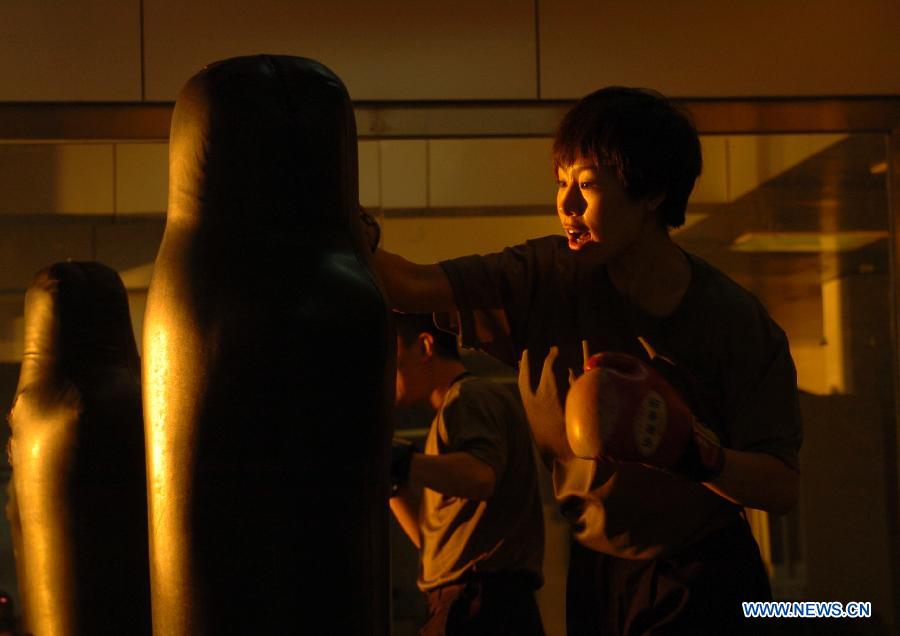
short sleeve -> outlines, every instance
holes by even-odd
[[[736,450],[766,453],[776,457],[797,471],[799,465],[798,456],[802,441],[802,427],[795,368],[786,338],[782,332],[774,348],[770,349],[774,354],[763,368],[762,374],[746,386],[736,400],[729,432],[730,447]]]
[[[462,345],[479,349],[514,367],[519,359],[521,336],[527,328],[525,324],[532,302],[532,291],[534,287],[535,265],[534,248],[531,241],[493,254],[470,256],[444,261],[440,264],[450,283],[458,313],[456,323]]]
[[[493,469],[497,482],[501,479],[506,468],[508,452],[508,424],[499,405],[494,403],[500,398],[487,392],[479,393],[462,391],[460,395],[444,408],[443,413],[444,425],[446,433],[446,450],[453,452],[466,452],[489,465]]]

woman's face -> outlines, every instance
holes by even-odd
[[[608,252],[609,257],[615,257],[635,242],[643,230],[647,213],[652,213],[652,208],[645,199],[636,199],[627,194],[611,171],[596,165],[589,159],[578,158],[573,164],[557,167],[557,212],[567,238],[569,249],[581,250],[590,245],[594,249],[599,246]]]

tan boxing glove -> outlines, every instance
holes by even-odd
[[[570,388],[566,401],[566,434],[573,452],[579,457],[593,459],[610,459],[623,462],[638,462],[677,473],[698,481],[710,481],[720,474],[724,465],[724,453],[716,435],[697,420],[679,393],[655,370],[636,357],[624,353],[608,352],[592,356],[585,364],[585,372]]]

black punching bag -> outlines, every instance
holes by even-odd
[[[10,532],[10,540],[15,563],[15,571],[17,586],[19,590],[19,601],[21,619],[20,624],[23,631],[27,634],[34,633],[29,629],[26,621],[28,616],[27,597],[24,593],[28,588],[24,563],[24,548],[22,542],[21,522],[15,488],[14,480],[10,479],[7,484],[6,493],[7,498],[5,510]]]
[[[229,634],[385,634],[389,632],[387,483],[390,436],[388,413],[393,397],[394,337],[385,300],[372,273],[357,210],[358,188],[355,123],[347,92],[335,74],[311,59],[258,55],[214,63],[189,80],[178,97],[171,127],[168,219],[150,287],[144,331],[144,378],[154,632],[165,636]]]
[[[17,551],[18,570],[24,573],[20,585],[27,629],[37,636],[150,634],[150,612],[144,448],[138,359],[124,286],[115,272],[99,263],[59,263],[39,272],[26,294],[24,355],[16,398],[10,415],[12,476],[21,534]]]

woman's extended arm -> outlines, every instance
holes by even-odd
[[[377,249],[373,256],[373,264],[387,292],[389,301],[394,309],[408,313],[419,313],[455,311],[456,307],[450,283],[441,267],[436,264],[419,264],[413,263],[396,254]]]

